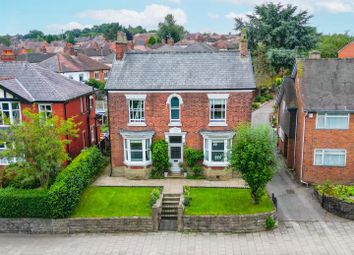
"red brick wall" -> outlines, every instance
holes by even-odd
[[[229,96],[227,104],[227,113],[226,120],[229,127],[209,127],[209,102],[207,93],[182,93],[178,94],[182,97],[183,103],[181,106],[181,114],[182,132],[186,132],[186,145],[194,148],[203,149],[203,142],[202,137],[199,132],[202,130],[232,130],[239,123],[245,121],[251,121],[251,104],[253,97],[253,92],[231,92]],[[128,106],[125,94],[115,93],[110,93],[108,97],[108,102],[110,121],[111,149],[112,149],[112,163],[113,167],[123,165],[124,148],[122,138],[118,131],[121,129],[132,130],[136,131],[141,130],[155,130],[154,139],[160,138],[164,140],[164,133],[169,131],[169,105],[166,104],[168,97],[173,93],[155,93],[147,94],[145,105],[145,116],[147,127],[128,127]]]
[[[95,73],[98,72],[99,72],[99,79],[100,81],[104,81],[104,70],[100,70],[98,71],[90,71],[89,74],[90,75],[90,79],[95,79]]]
[[[354,58],[354,43],[352,42],[350,43],[339,51],[338,56],[338,58]]]

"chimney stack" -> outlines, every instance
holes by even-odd
[[[310,52],[309,55],[309,59],[320,59],[321,57],[321,53],[319,51],[315,50],[314,50]]]
[[[12,62],[16,60],[16,57],[12,49],[4,49],[2,52],[1,56],[0,54],[0,62]]]
[[[170,46],[174,46],[174,38],[172,37],[170,37],[168,41],[168,43]]]
[[[246,28],[243,28],[241,32],[240,38],[239,49],[241,57],[247,57],[248,53],[248,45],[247,32]]]
[[[73,55],[75,55],[75,50],[72,44],[70,43],[66,43],[64,47],[64,54]]]
[[[127,46],[128,50],[134,50],[134,45],[133,41],[129,41]]]
[[[116,49],[116,60],[122,60],[127,49],[127,43],[128,45],[126,34],[123,32],[119,31],[117,34]]]

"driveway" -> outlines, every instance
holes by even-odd
[[[260,108],[252,112],[252,126],[254,127],[261,124],[269,124],[270,116],[273,111],[274,101],[271,101],[267,103],[262,105]]]

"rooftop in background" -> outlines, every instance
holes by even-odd
[[[49,69],[54,72],[61,73],[71,72],[90,71],[109,70],[110,67],[91,58],[83,54],[79,53],[77,55],[73,55],[60,53],[39,63],[42,67]]]
[[[354,59],[301,59],[301,67],[298,64],[297,69],[301,68],[302,70],[297,72],[300,78],[300,83],[303,102],[303,107],[305,111],[354,111]]]
[[[206,89],[217,90],[227,89],[234,90],[238,90],[255,89],[255,84],[252,65],[250,56],[242,57],[239,51],[225,51],[221,52],[205,51],[158,51],[156,50],[143,53],[131,52],[127,52],[122,61],[114,61],[109,79],[106,86],[107,90],[142,90],[146,91],[159,90],[202,90]]]
[[[16,57],[16,61],[25,61],[31,63],[38,63],[43,61],[55,55],[55,53],[26,53],[28,54],[24,54],[18,55]]]
[[[0,85],[21,97],[25,100],[31,102],[64,102],[79,97],[83,95],[92,93],[92,87],[86,85],[67,78],[60,74],[55,73],[38,65],[25,62],[9,62],[5,63],[0,63],[0,78]]]

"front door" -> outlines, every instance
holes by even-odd
[[[180,173],[180,168],[179,164],[183,162],[183,149],[182,136],[169,136],[169,155],[171,166],[171,172],[174,173]]]

